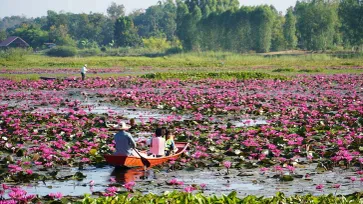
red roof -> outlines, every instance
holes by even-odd
[[[24,41],[24,40],[19,37],[13,36],[10,37],[0,43],[0,47],[6,47],[8,46],[13,42],[18,39],[23,42],[26,46],[29,46],[29,44]]]

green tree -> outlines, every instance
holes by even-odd
[[[184,49],[187,50],[197,50],[200,48],[199,45],[199,34],[197,25],[198,23],[202,18],[202,14],[201,9],[197,6],[195,6],[192,11],[191,13],[187,13],[182,19],[180,24],[178,36],[182,43]]]
[[[286,41],[286,48],[290,50],[295,49],[297,45],[296,28],[296,18],[294,14],[293,13],[293,9],[291,6],[287,11],[287,12],[285,16],[285,22],[283,26],[283,31],[284,37]]]
[[[248,7],[244,7],[246,6],[239,8],[239,11],[235,13],[234,17],[230,20],[231,24],[231,30],[232,28],[234,32],[229,38],[234,46],[233,50],[240,52],[247,52],[253,49],[254,45],[253,34],[252,28],[251,15],[253,11],[256,8]]]
[[[76,43],[71,37],[68,33],[68,30],[66,26],[64,25],[57,26],[59,27],[53,26],[51,27],[49,33],[49,37],[50,41],[62,46],[76,46]]]
[[[147,39],[143,39],[143,41],[144,47],[150,50],[155,51],[164,51],[170,48],[171,48],[171,46],[170,42],[168,42],[166,38],[161,38],[151,37]]]
[[[252,31],[254,35],[254,50],[257,52],[263,53],[268,52],[270,51],[272,35],[272,29],[275,18],[273,12],[269,6],[258,6],[251,14]]]
[[[131,47],[138,46],[142,44],[141,38],[139,36],[131,18],[127,17],[121,17],[116,20],[114,37],[116,46],[123,47]]]
[[[102,36],[102,42],[99,42],[101,46],[102,45],[109,45],[114,39],[114,27],[115,23],[110,19],[106,19],[106,20],[102,25],[102,30],[100,35]]]
[[[141,37],[146,38],[155,37],[160,38],[166,37],[169,41],[175,38],[176,28],[177,27],[176,22],[176,13],[177,9],[176,6],[172,0],[168,0],[164,2],[161,2],[157,5],[152,6],[146,9],[145,12],[137,12],[132,14],[131,16],[135,24],[138,29],[138,33]]]
[[[176,21],[177,15],[176,17],[177,8],[175,3],[171,0],[167,0],[162,6],[163,6],[164,13],[160,23],[163,33],[165,33],[166,36],[169,41],[173,40],[175,38],[176,34],[176,30],[177,26]]]
[[[4,41],[7,37],[6,31],[4,30],[0,30],[0,42]]]
[[[218,15],[226,11],[231,10],[235,11],[238,10],[239,6],[239,1],[237,0],[185,0],[185,4],[187,5],[189,10],[192,11],[196,6],[200,8],[202,13],[202,16],[206,18],[210,13],[214,13],[215,11]]]
[[[107,9],[107,13],[111,19],[115,20],[119,18],[120,17],[126,16],[125,15],[125,9],[124,5],[118,5],[114,2],[112,2],[110,6]]]
[[[189,12],[189,10],[187,6],[184,2],[180,1],[177,1],[177,19],[176,17],[177,27],[176,32],[177,36],[184,45],[183,41],[184,42],[186,39],[186,33],[188,29],[189,29],[187,24],[186,17],[190,15]]]
[[[11,16],[9,17],[5,17],[1,19],[0,17],[0,30],[5,30],[13,28],[20,25],[24,23],[30,24],[32,21],[32,19],[27,18],[23,16]]]
[[[35,48],[39,48],[43,46],[46,41],[47,43],[48,39],[48,32],[41,30],[39,26],[31,24],[31,25],[24,23],[19,27],[14,30],[11,34],[11,35],[20,37],[26,41],[31,47]]]
[[[295,7],[295,11],[297,18],[297,34],[300,46],[304,49],[313,50],[326,50],[334,46],[334,37],[336,36],[338,20],[337,5],[334,1],[314,0],[310,2],[300,2],[298,1]]]
[[[57,12],[50,10],[48,11],[47,12],[47,25],[42,29],[49,30],[53,26],[58,27],[62,25],[67,26],[69,21],[68,20],[68,15],[63,13],[59,13],[59,15]]]
[[[343,38],[346,43],[356,47],[362,46],[363,44],[363,34],[362,36],[363,30],[363,2],[358,0],[342,0],[339,6],[339,15],[342,22],[342,26]]]
[[[286,48],[286,43],[283,30],[284,31],[283,27],[285,22],[285,20],[284,16],[280,13],[273,7],[271,7],[272,10],[274,14],[274,20],[272,29],[271,46],[271,51],[278,51],[285,50]]]
[[[241,7],[239,10],[235,11],[231,9],[220,14],[216,12],[212,13],[206,18],[202,19],[198,24],[197,34],[192,35],[199,37],[198,41],[202,50],[215,50],[245,52],[252,50],[256,50],[258,52],[268,52],[271,46],[271,42],[275,43],[277,49],[283,49],[284,39],[282,32],[283,16],[279,15],[277,11],[273,7],[265,6],[261,6],[257,7]]]

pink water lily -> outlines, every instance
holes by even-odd
[[[322,184],[318,184],[315,188],[318,190],[322,190],[324,187],[324,185]]]
[[[172,179],[168,182],[166,182],[170,185],[183,185],[184,183],[184,182],[179,180],[175,178]]]
[[[223,163],[224,167],[228,169],[231,168],[232,162],[228,161],[224,161]]]
[[[192,193],[195,189],[196,191],[196,188],[192,186],[188,186],[184,188],[184,191],[188,193]]]
[[[117,180],[113,177],[111,177],[110,180],[110,182],[115,183],[116,181]]]
[[[137,184],[135,182],[131,181],[129,183],[128,181],[125,185],[124,183],[124,187],[129,191],[132,191],[133,187]]]
[[[206,188],[207,184],[203,183],[201,185],[200,183],[200,187],[203,189]]]
[[[57,193],[53,193],[47,194],[51,197],[57,199],[61,199],[63,197],[62,193],[58,192]]]
[[[333,186],[331,187],[339,189],[341,186],[341,184],[333,184]]]
[[[102,194],[105,196],[114,196],[118,190],[118,188],[113,186],[108,188],[107,188],[105,193]]]

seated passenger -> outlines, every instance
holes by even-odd
[[[174,135],[170,132],[168,132],[167,139],[165,143],[165,155],[168,156],[172,155],[177,152],[178,149],[175,144],[174,139]]]
[[[155,137],[152,138],[151,141],[150,153],[154,156],[156,157],[160,157],[164,156],[165,146],[165,140],[162,136],[162,131],[158,128],[156,131]]]

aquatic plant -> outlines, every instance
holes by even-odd
[[[178,80],[180,79],[155,80],[133,77],[107,78],[93,78],[80,83],[66,80],[42,81],[16,81],[0,79],[0,100],[5,103],[0,104],[0,146],[2,166],[4,170],[0,175],[1,182],[15,182],[22,183],[35,181],[81,179],[87,176],[79,172],[74,175],[58,175],[57,167],[62,166],[84,168],[89,165],[104,165],[103,155],[114,151],[112,135],[107,126],[107,122],[125,120],[122,114],[109,110],[103,115],[89,112],[98,105],[85,105],[84,100],[92,97],[119,105],[137,108],[145,108],[163,111],[164,117],[158,118],[144,118],[140,112],[141,124],[138,131],[150,132],[159,125],[166,125],[175,128],[176,140],[190,142],[190,151],[179,159],[165,164],[174,170],[185,169],[224,167],[228,170],[251,168],[261,169],[261,174],[267,177],[270,172],[276,172],[276,177],[287,174],[296,176],[295,180],[300,179],[305,173],[305,179],[315,179],[304,171],[297,175],[302,166],[318,163],[317,171],[322,173],[335,167],[341,167],[352,173],[356,173],[354,181],[348,176],[347,182],[356,182],[362,179],[358,170],[362,168],[363,109],[361,84],[363,83],[361,75],[342,75],[302,75],[290,80],[256,79],[239,80],[201,79]],[[264,120],[263,124],[253,125],[260,118]],[[75,94],[74,90],[83,89]],[[78,96],[73,99],[72,94]]]

